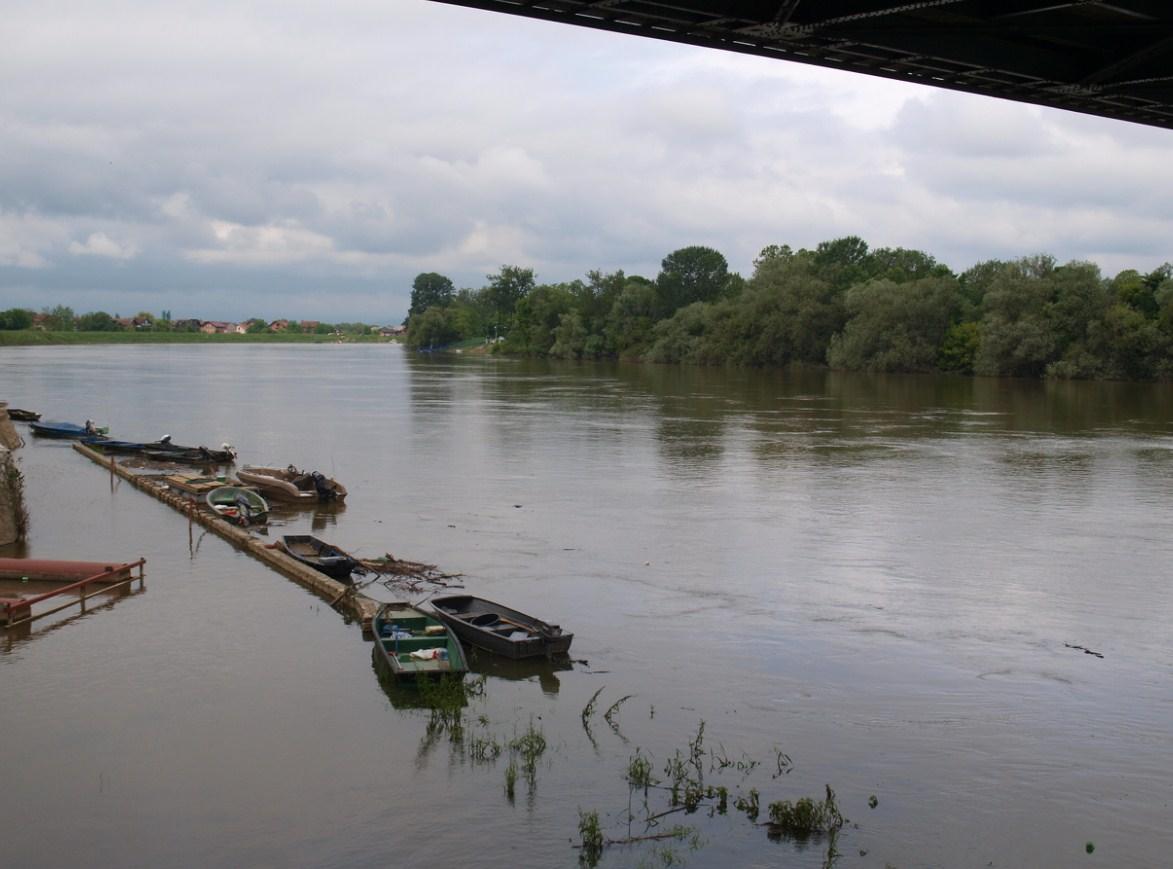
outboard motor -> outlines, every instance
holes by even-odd
[[[332,483],[319,472],[315,471],[310,474],[319,501],[328,501],[332,500],[336,497],[337,493]]]

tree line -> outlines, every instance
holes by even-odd
[[[504,265],[481,289],[456,289],[450,279],[437,273],[420,274],[413,283],[406,341],[413,348],[439,347],[478,338],[490,341],[493,351],[573,359],[618,358],[670,363],[767,367],[803,364],[872,372],[942,372],[1000,376],[1144,380],[1173,378],[1173,265],[1167,263],[1146,274],[1130,269],[1106,279],[1094,263],[1077,261],[1061,264],[1048,255],[981,262],[959,275],[924,252],[900,248],[870,248],[861,238],[850,236],[795,250],[787,245],[771,245],[760,251],[748,280],[730,271],[724,255],[705,246],[687,246],[666,256],[655,279],[598,271],[568,283],[538,284],[532,269]]]
[[[187,333],[199,332],[204,321],[193,319],[173,320],[170,311],[165,310],[158,316],[142,310],[131,318],[125,318],[102,311],[89,312],[78,315],[68,306],[58,305],[44,308],[40,313],[24,308],[12,308],[0,311],[0,330],[24,330],[36,327],[52,332],[107,332],[130,331]],[[374,333],[375,327],[362,323],[326,323],[315,321],[311,324],[296,320],[282,321],[281,331],[297,334],[332,334],[365,335]],[[260,334],[272,331],[271,324],[259,317],[243,321],[246,334]]]

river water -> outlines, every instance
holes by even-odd
[[[609,840],[688,827],[690,836],[606,847],[600,866],[824,866],[829,839],[772,839],[733,804],[756,788],[762,805],[835,791],[847,823],[835,842],[840,867],[1169,866],[1173,789],[1173,590],[1173,388],[1158,385],[1082,384],[701,369],[415,356],[394,345],[176,346],[10,348],[0,352],[0,398],[62,420],[97,419],[119,437],[236,446],[244,463],[301,465],[337,477],[351,490],[345,509],[281,515],[269,534],[311,532],[367,557],[387,552],[461,573],[465,589],[556,621],[576,634],[570,666],[505,670],[481,658],[460,733],[436,728],[428,710],[379,679],[368,642],[326,603],[199,528],[55,442],[33,440],[20,452],[31,516],[30,557],[147,560],[146,589],[91,611],[48,620],[26,637],[0,639],[0,863],[11,866],[577,866],[580,812],[595,811]],[[643,819],[670,807],[666,789],[628,791],[625,769],[637,751],[666,785],[666,764],[696,747],[705,785],[729,790],[728,812],[707,799],[696,812],[668,813],[649,831]],[[505,794],[509,743],[532,728],[547,740],[532,777]]]

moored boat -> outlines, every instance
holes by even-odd
[[[469,595],[452,595],[433,599],[430,603],[437,617],[444,621],[464,642],[513,659],[543,656],[550,657],[567,655],[574,635],[563,632],[560,626],[548,623],[522,612],[492,601]]]
[[[36,412],[23,409],[9,407],[7,411],[9,418],[15,421],[19,421],[34,422],[40,420],[41,414]]]
[[[292,465],[282,468],[245,465],[236,472],[241,481],[260,489],[273,499],[296,502],[314,503],[344,500],[347,494],[346,487],[318,472],[305,472]]]
[[[294,559],[330,577],[349,584],[352,580],[351,575],[354,570],[364,571],[358,561],[348,554],[334,546],[310,535],[284,535],[280,541],[281,548]]]
[[[460,679],[468,669],[464,651],[458,638],[443,622],[407,603],[383,603],[373,617],[372,626],[377,650],[396,678],[451,675]]]
[[[229,443],[222,444],[221,449],[214,449],[203,446],[192,447],[173,445],[168,440],[145,445],[141,452],[150,459],[200,465],[221,464],[230,464],[235,461],[236,453]]]
[[[62,439],[98,438],[107,433],[109,429],[96,426],[88,419],[84,425],[65,422],[30,422],[29,426],[32,433],[37,436]]]
[[[81,442],[85,445],[107,453],[117,453],[130,454],[141,453],[149,444],[111,439],[101,435],[89,435],[81,438]]]
[[[207,493],[205,500],[209,507],[224,518],[242,526],[265,523],[270,505],[258,494],[248,489],[234,486],[220,486]]]

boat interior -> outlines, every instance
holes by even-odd
[[[412,609],[386,609],[382,612],[377,639],[392,657],[396,658],[401,669],[407,672],[446,669],[453,663],[461,662],[462,656],[455,640],[441,622]],[[412,656],[412,652],[428,649],[444,649],[447,654],[447,661],[432,659],[419,659]]]

